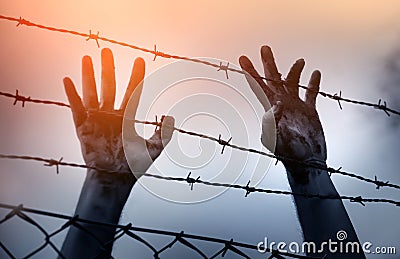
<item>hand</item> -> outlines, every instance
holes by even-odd
[[[263,116],[262,125],[262,133],[261,140],[263,145],[278,156],[284,157],[305,162],[315,162],[325,164],[327,156],[326,145],[323,131],[321,123],[315,107],[316,99],[319,89],[321,75],[319,71],[314,71],[311,76],[304,102],[299,97],[299,85],[300,76],[305,64],[304,60],[300,59],[295,62],[291,68],[285,80],[281,81],[281,75],[277,69],[271,49],[267,46],[261,47],[261,57],[267,84],[263,81],[248,58],[244,56],[240,57],[239,61],[241,66],[253,79],[247,77],[248,81],[258,98],[266,109],[267,105],[263,104],[262,99],[254,86],[254,80],[258,83],[257,87],[261,87],[272,106]],[[276,127],[276,147],[275,144],[275,136],[271,136],[271,128]],[[286,165],[291,163],[285,160],[282,162]]]
[[[261,56],[267,83],[265,83],[254,68],[250,60],[244,56],[240,57],[240,65],[247,73],[246,77],[253,91],[266,110],[262,120],[262,133],[261,140],[264,146],[281,158],[287,172],[288,180],[293,193],[303,193],[334,196],[339,196],[326,170],[302,165],[302,163],[294,162],[293,160],[321,165],[325,168],[327,155],[325,139],[321,123],[315,107],[321,76],[320,71],[314,71],[310,78],[304,101],[299,98],[299,86],[300,76],[305,64],[303,59],[297,60],[292,66],[284,82],[277,69],[271,49],[264,45],[261,49]],[[338,229],[345,229],[348,236],[346,241],[359,243],[355,230],[341,200],[312,198],[293,195],[294,201],[305,242],[313,242],[319,247],[323,248],[324,242],[336,234]],[[327,249],[313,253],[308,251],[307,255],[314,256],[326,255],[333,258],[365,258],[364,253],[354,254],[333,253]],[[264,92],[272,106],[271,110],[263,97]],[[276,137],[271,133],[275,133],[274,128],[276,128]]]
[[[88,166],[124,173],[131,171],[125,158],[122,137],[122,127],[123,115],[132,94],[133,96],[133,106],[136,112],[142,89],[145,70],[145,64],[143,59],[137,58],[135,61],[129,83],[119,110],[114,109],[116,86],[113,55],[110,49],[103,49],[101,55],[102,68],[101,91],[100,102],[99,104],[92,61],[89,56],[83,57],[82,64],[82,79],[83,103],[77,92],[71,79],[66,77],[64,80],[64,86],[71,108],[76,129],[77,134],[80,141],[83,157]],[[125,142],[125,147],[134,152],[134,156],[129,158],[130,162],[133,166],[132,170],[137,171],[143,174],[151,164],[159,155],[172,136],[174,123],[174,118],[167,116],[163,116],[161,129],[157,130],[151,138],[146,140],[136,134],[133,123],[128,124],[131,128],[126,130],[128,138],[124,138]]]

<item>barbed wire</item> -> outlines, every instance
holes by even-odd
[[[15,217],[17,217],[33,226],[41,232],[44,236],[44,243],[35,249],[23,258],[28,258],[37,254],[49,245],[56,252],[59,257],[66,258],[52,241],[51,238],[70,227],[73,226],[86,233],[93,238],[98,241],[101,248],[105,253],[105,247],[121,238],[121,237],[126,236],[142,244],[153,252],[153,257],[159,259],[161,254],[168,249],[173,247],[177,242],[185,247],[192,250],[203,258],[214,258],[221,254],[223,257],[228,251],[245,258],[252,258],[239,248],[256,251],[258,251],[257,245],[234,241],[233,239],[228,240],[212,237],[185,233],[184,231],[176,232],[134,226],[130,223],[126,225],[108,223],[80,218],[79,215],[72,216],[41,210],[30,208],[25,208],[22,204],[17,206],[0,203],[0,208],[12,210],[0,221],[0,225]],[[36,221],[27,215],[27,213],[65,220],[67,221],[51,233],[47,231]],[[84,224],[112,228],[116,230],[114,238],[104,243],[99,240]],[[271,254],[270,258],[275,258],[280,259],[286,257],[304,259],[315,259],[323,257],[315,257],[285,252],[261,246],[260,248]],[[147,241],[137,233],[142,233],[173,237],[174,239],[158,249],[148,241]],[[203,241],[216,244],[221,244],[224,246],[211,256],[207,256],[202,250],[188,240],[199,241]],[[11,251],[6,245],[0,242],[0,248],[11,258],[16,258]],[[100,257],[103,254],[99,254],[96,258]]]
[[[313,163],[307,163],[303,161],[299,161],[287,157],[279,156],[259,150],[251,148],[242,147],[231,143],[232,137],[227,141],[222,139],[220,134],[218,138],[211,136],[174,127],[173,130],[183,134],[210,140],[215,142],[222,146],[221,155],[224,151],[226,146],[235,149],[245,152],[253,153],[264,156],[269,157],[278,161],[288,161],[296,163],[305,166],[311,167],[316,169],[327,170],[331,176],[331,174],[339,174],[360,180],[369,183],[376,185],[376,189],[380,189],[382,187],[388,187],[398,189],[400,189],[399,185],[391,183],[388,181],[384,181],[378,180],[377,176],[374,177],[374,179],[367,178],[356,174],[348,172],[342,170],[342,166],[336,169],[332,167],[328,167]],[[0,91],[0,96],[3,96],[14,99],[13,105],[16,105],[18,101],[22,102],[22,107],[25,107],[25,103],[29,102],[46,105],[53,105],[61,107],[70,107],[68,104],[56,101],[35,99],[21,95],[17,89],[15,94]],[[126,117],[123,119],[128,119],[140,124],[153,125],[157,127],[161,127],[161,122],[155,121],[155,122],[132,119]],[[115,116],[119,116],[123,117],[124,115],[117,113],[113,112],[101,111],[96,112],[109,114]]]
[[[23,103],[22,104],[22,107],[25,107],[25,103],[28,102],[40,104],[53,105],[59,106],[62,107],[66,107],[70,108],[70,105],[66,104],[66,103],[54,101],[46,100],[32,99],[30,96],[28,97],[21,95],[19,93],[18,89],[17,89],[15,94],[8,93],[4,92],[0,92],[0,95],[3,96],[14,99],[13,105],[15,105],[19,102]]]
[[[396,201],[391,199],[379,198],[364,198],[360,196],[324,195],[277,190],[258,188],[250,186],[250,181],[245,185],[213,182],[201,180],[200,177],[194,178],[190,177],[191,173],[190,171],[187,177],[173,177],[158,175],[147,173],[144,176],[163,180],[181,182],[185,182],[189,184],[191,191],[193,188],[194,184],[200,184],[208,186],[241,189],[246,191],[245,197],[254,192],[269,194],[286,195],[290,195],[308,198],[313,198],[335,200],[348,200],[351,202],[355,202],[365,206],[365,203],[384,203],[393,204],[400,207],[400,201]],[[122,173],[119,171],[109,170],[98,167],[88,166],[83,164],[64,162],[60,159],[56,159],[33,156],[12,155],[0,154],[0,158],[7,159],[34,160],[33,161],[45,162],[44,166],[55,166],[58,174],[59,172],[59,166],[66,166],[80,168],[91,169],[102,172],[111,173]]]
[[[99,41],[103,41],[137,50],[154,55],[153,61],[155,61],[157,57],[160,57],[169,59],[182,60],[201,64],[213,67],[217,69],[217,71],[224,71],[228,80],[229,78],[228,71],[246,75],[244,71],[230,67],[228,61],[227,65],[223,65],[222,61],[218,64],[203,60],[189,57],[172,54],[170,54],[157,50],[157,46],[155,44],[153,50],[145,48],[108,38],[100,36],[98,31],[95,35],[89,29],[89,34],[67,29],[53,27],[40,24],[29,21],[21,17],[17,18],[8,16],[0,15],[0,19],[17,22],[17,26],[24,25],[30,27],[34,27],[50,31],[71,34],[77,36],[84,37],[87,41],[92,40],[96,41],[97,46],[100,47]],[[386,102],[379,99],[377,103],[373,103],[346,98],[342,97],[342,91],[334,94],[318,91],[318,94],[324,97],[338,102],[339,108],[342,109],[341,102],[345,102],[369,107],[384,111],[389,116],[391,114],[400,115],[400,111],[388,107]],[[282,83],[285,80],[280,80],[264,77],[259,77],[260,79],[272,82]],[[308,89],[308,87],[299,84],[297,86],[303,89]]]
[[[187,234],[183,232],[171,232],[167,231],[134,227],[130,224],[124,225],[116,225],[82,219],[77,215],[73,217],[55,213],[26,208],[21,205],[15,206],[0,203],[0,207],[13,210],[0,221],[0,225],[15,216],[36,227],[45,237],[45,242],[24,258],[28,258],[33,256],[49,245],[61,258],[65,258],[61,252],[51,240],[51,238],[72,225],[85,232],[98,241],[105,251],[106,246],[124,236],[128,236],[149,248],[154,254],[154,258],[158,258],[161,253],[179,243],[195,252],[203,258],[214,258],[220,255],[224,256],[229,251],[235,253],[244,258],[251,258],[237,247],[256,250],[258,246],[237,242],[202,236]],[[224,66],[222,62],[218,64],[193,58],[165,53],[157,50],[156,44],[153,50],[143,48],[119,41],[99,36],[99,31],[94,35],[90,29],[89,34],[47,26],[31,22],[22,18],[16,18],[0,15],[0,19],[18,22],[17,26],[23,25],[36,27],[42,29],[72,34],[78,36],[85,37],[87,41],[92,40],[96,41],[97,46],[100,47],[99,41],[107,42],[130,48],[154,55],[154,60],[158,57],[189,61],[217,68],[217,71],[225,71],[228,80],[228,71],[245,74],[244,71],[229,67],[229,62]],[[400,202],[389,199],[375,199],[347,196],[322,195],[266,189],[251,187],[249,181],[246,186],[242,185],[212,182],[201,180],[200,176],[192,179],[190,172],[186,178],[180,177],[168,177],[150,174],[144,176],[170,181],[187,182],[192,190],[196,183],[211,186],[241,189],[246,191],[245,197],[254,192],[271,194],[299,196],[308,198],[348,200],[362,204],[369,202],[378,203],[389,203],[400,207]],[[177,128],[173,129],[181,133],[208,139],[216,142],[222,145],[222,154],[226,146],[236,149],[266,156],[282,161],[290,161],[317,168],[327,170],[330,174],[335,173],[355,178],[370,183],[375,184],[377,189],[384,186],[400,189],[400,186],[387,182],[379,181],[375,175],[375,179],[370,179],[351,173],[332,168],[313,165],[249,148],[241,147],[230,143],[232,137],[227,141],[221,139],[221,134],[218,138]],[[57,160],[38,157],[0,154],[0,158],[31,160],[45,162],[44,166],[55,167],[58,175],[60,166],[66,166],[96,170],[110,173],[115,172],[95,167],[90,167],[82,164],[63,162],[63,158]],[[386,102],[379,99],[378,104],[360,101],[342,97],[342,93],[332,95],[318,90],[318,95],[337,101],[341,110],[342,108],[341,101],[370,107],[383,111],[389,116],[393,114],[400,115],[400,112],[388,107]],[[65,219],[68,221],[58,229],[50,233],[25,213],[23,211],[36,214]],[[84,223],[112,227],[118,229],[114,238],[103,245],[100,240],[86,228],[78,223]],[[150,233],[175,237],[172,241],[158,250],[152,245],[134,232]],[[14,105],[21,101],[23,108],[26,102],[55,105],[63,107],[71,107],[67,104],[60,102],[34,99],[20,95],[17,90],[15,95],[8,93],[0,92],[1,95],[15,99]],[[186,239],[199,240],[223,244],[223,247],[210,257],[206,255],[197,247]],[[264,248],[272,255],[268,258],[284,258],[283,256],[295,258],[316,258],[312,257],[292,254]],[[12,253],[1,241],[0,247],[10,258],[15,258]],[[133,120],[138,123],[161,126],[160,122]],[[264,77],[259,77],[265,81],[285,82],[281,80],[274,80]],[[301,89],[309,89],[305,86],[298,85]]]

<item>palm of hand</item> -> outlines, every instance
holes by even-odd
[[[326,145],[323,130],[317,113],[315,109],[309,106],[304,102],[298,98],[294,98],[290,100],[288,98],[281,100],[282,109],[281,114],[275,114],[277,135],[276,142],[275,154],[279,156],[291,158],[300,161],[315,161],[324,162],[326,159]]]
[[[298,86],[301,73],[304,66],[304,60],[300,59],[292,66],[285,81],[281,81],[281,75],[277,69],[271,49],[267,46],[263,46],[261,50],[261,54],[265,75],[267,79],[267,83],[264,82],[248,58],[243,55],[240,59],[240,65],[252,78],[247,77],[249,84],[266,110],[266,112],[263,117],[262,134],[261,138],[262,142],[271,152],[280,157],[287,158],[304,162],[314,162],[325,163],[327,155],[325,139],[321,123],[315,107],[316,97],[319,89],[320,77],[320,71],[314,71],[311,77],[306,95],[305,102],[299,98],[299,93]],[[261,88],[271,104],[271,110],[265,103],[262,97],[255,87]],[[276,132],[270,130],[276,127]],[[256,81],[257,87],[253,86]],[[270,135],[276,133],[276,136]]]
[[[76,128],[78,137],[81,143],[82,154],[85,161],[88,166],[100,168],[115,171],[120,171],[129,172],[129,168],[125,158],[122,142],[122,113],[119,111],[115,111],[115,114],[98,112],[94,111],[89,111],[86,120]]]

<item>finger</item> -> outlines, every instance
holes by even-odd
[[[120,109],[125,110],[128,103],[133,93],[134,94],[135,93],[134,97],[138,99],[136,100],[135,98],[135,106],[133,107],[135,116],[138,105],[142,89],[142,85],[140,85],[143,81],[145,73],[145,63],[143,59],[138,57],[135,61],[133,66],[131,75],[128,86],[125,93]]]
[[[315,108],[316,104],[316,98],[318,94],[318,92],[320,88],[321,75],[320,71],[316,70],[312,73],[312,74],[309,82],[307,92],[306,90],[305,101],[306,103]]]
[[[270,86],[271,90],[275,92],[276,93],[281,93],[283,90],[281,78],[281,74],[278,71],[274,58],[271,48],[268,46],[262,46],[261,51],[261,55],[264,71],[265,77],[267,78],[268,86]]]
[[[99,107],[98,99],[95,80],[92,59],[88,56],[84,56],[82,60],[82,84],[83,100],[84,104],[87,109],[98,109]]]
[[[73,83],[70,78],[67,77],[63,79],[64,87],[70,106],[73,116],[74,122],[76,127],[80,126],[85,120],[86,118],[86,111],[81,99],[76,91],[75,87]]]
[[[274,106],[263,115],[262,122],[262,130],[261,141],[264,146],[273,153],[275,151],[276,143],[276,121],[279,121],[283,109],[282,104],[279,100]]]
[[[250,87],[258,99],[259,101],[263,106],[265,110],[267,110],[271,107],[267,100],[266,97],[272,102],[273,102],[273,98],[274,94],[273,93],[266,84],[261,78],[251,62],[246,56],[241,56],[239,59],[239,63],[242,69],[247,72],[245,76],[248,83]]]
[[[101,51],[102,70],[101,89],[101,102],[100,106],[101,110],[110,111],[114,109],[115,94],[116,90],[115,71],[113,55],[110,49],[106,48]]]
[[[287,92],[292,95],[297,96],[298,96],[299,92],[299,87],[300,77],[303,69],[305,65],[305,63],[304,59],[298,59],[292,66],[288,74],[284,84]]]

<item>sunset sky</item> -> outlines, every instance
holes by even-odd
[[[8,1],[0,0],[0,15],[22,17],[32,22],[86,33],[99,31],[99,35],[150,49],[156,44],[159,51],[183,56],[208,58],[236,65],[241,55],[248,55],[261,73],[260,47],[266,44],[271,46],[281,73],[285,76],[291,65],[297,58],[305,58],[306,64],[301,81],[305,86],[312,71],[318,68],[322,73],[321,90],[332,94],[341,91],[344,97],[376,103],[379,99],[386,100],[391,108],[400,110],[400,3],[396,1],[235,1],[75,1]],[[64,76],[72,77],[80,92],[81,70],[81,58],[87,54],[93,58],[98,85],[100,85],[100,50],[106,46],[114,52],[117,83],[117,105],[121,101],[128,81],[134,59],[140,56],[146,61],[146,74],[156,76],[160,68],[169,68],[174,60],[159,57],[153,62],[153,55],[99,41],[101,48],[85,38],[23,26],[16,27],[16,22],[0,20],[1,92],[15,93],[16,88],[21,94],[35,98],[67,102],[62,83]],[[121,218],[122,223],[132,222],[137,226],[203,235],[256,244],[267,236],[270,241],[301,241],[300,227],[291,197],[259,194],[253,194],[245,198],[242,190],[228,190],[218,197],[202,202],[185,204],[167,201],[150,193],[140,185],[135,185]],[[342,112],[336,102],[319,96],[317,107],[325,133],[328,149],[328,165],[372,178],[376,175],[380,178],[400,185],[400,116],[387,117],[384,112],[370,108],[344,103]],[[0,153],[30,155],[57,158],[63,157],[65,161],[83,163],[69,108],[26,103],[23,109],[20,104],[13,106],[13,100],[0,96]],[[34,162],[1,160],[0,187],[0,203],[24,206],[73,215],[85,174],[84,169],[62,168],[57,176],[55,170]],[[362,243],[368,241],[377,246],[395,246],[400,250],[400,209],[391,204],[360,204],[343,201]],[[0,226],[0,241],[7,245],[19,258],[43,242],[39,234],[24,235],[26,226],[16,219]],[[340,195],[400,200],[399,191],[387,188],[376,190],[374,185],[335,174],[332,179]],[[272,166],[257,187],[283,190],[289,190],[284,168],[280,163]],[[261,106],[254,102],[254,115],[246,117],[246,109],[240,111],[254,130],[247,129],[243,136],[235,137],[235,129],[230,130],[234,142],[241,138],[250,145],[261,148],[256,120],[260,116]],[[127,239],[116,243],[114,250],[115,258],[125,257],[133,253],[143,254],[143,258],[152,258],[151,252]],[[216,149],[215,157],[219,156],[220,146],[188,137],[189,144],[179,144],[191,155],[197,155],[190,147]],[[218,137],[219,131],[204,118],[203,123],[193,122],[182,126]],[[160,157],[155,166],[167,164],[169,171],[185,177],[187,170],[175,168],[165,155]],[[233,92],[213,90],[210,83],[208,92],[225,100],[235,99]],[[49,229],[56,228],[61,223],[37,217]],[[211,68],[209,77],[224,80],[224,73]],[[161,246],[169,240],[146,235],[148,239]],[[245,153],[229,152],[237,162],[247,158]],[[51,249],[47,249],[35,258],[56,257]],[[237,183],[245,185],[251,172],[244,171]],[[166,253],[165,258],[172,258],[181,251],[179,246]],[[223,162],[202,168],[204,174],[220,166]],[[162,181],[164,190],[172,192],[177,189]],[[179,195],[191,195],[189,187],[185,185]],[[233,74],[230,83],[246,82]],[[56,237],[57,244],[62,245],[65,232]],[[221,125],[235,125],[227,116]],[[202,245],[207,252],[219,248]],[[246,161],[251,164],[259,158],[251,157]],[[194,191],[212,191],[195,186]],[[0,209],[1,218],[8,210]],[[380,258],[399,258],[388,255]],[[175,97],[186,92],[175,92]],[[248,89],[245,83],[239,89]],[[150,88],[143,98],[150,95]],[[367,258],[379,258],[370,254]]]

